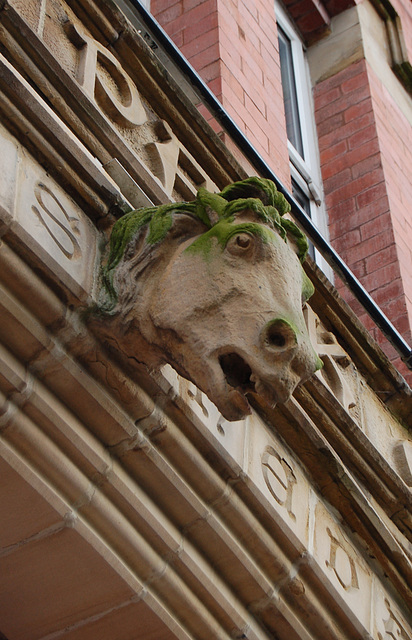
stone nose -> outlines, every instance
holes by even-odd
[[[289,363],[292,372],[299,377],[301,382],[306,380],[323,367],[323,363],[315,351],[310,341],[309,336],[306,331],[299,331],[295,325],[290,321],[283,318],[276,318],[266,324],[261,333],[261,341],[266,353],[283,364]]]
[[[285,354],[295,349],[298,343],[297,334],[297,330],[292,323],[285,319],[281,318],[276,318],[265,325],[265,326],[261,333],[261,338],[264,348],[275,354]]]

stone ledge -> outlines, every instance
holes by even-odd
[[[356,315],[313,261],[307,258],[306,270],[315,287],[315,293],[311,300],[311,306],[331,330],[343,347],[349,354],[358,368],[366,378],[368,383],[389,409],[410,430],[412,426],[412,391],[406,381],[391,363],[363,325],[359,321]]]

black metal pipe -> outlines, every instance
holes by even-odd
[[[163,49],[171,58],[180,71],[185,76],[200,98],[207,106],[211,113],[236,144],[247,159],[254,167],[260,175],[273,181],[278,189],[287,199],[291,204],[293,216],[311,241],[331,267],[341,278],[398,353],[408,368],[412,370],[412,349],[381,310],[359,281],[329,243],[323,237],[300,205],[275,174],[239,128],[207,86],[159,24],[138,0],[128,0],[140,15],[152,36],[158,41]]]

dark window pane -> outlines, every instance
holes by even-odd
[[[311,217],[310,204],[310,199],[292,178],[292,194],[298,202],[309,217]],[[315,254],[313,245],[310,241],[309,246],[309,255],[315,260]]]
[[[288,138],[291,143],[303,158],[303,148],[297,98],[295,77],[293,63],[291,41],[278,25],[279,50],[281,69],[281,74],[287,132]]]
[[[292,193],[294,197],[299,203],[309,217],[311,217],[310,206],[310,199],[292,178]]]

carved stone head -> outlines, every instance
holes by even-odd
[[[301,265],[308,247],[306,238],[293,222],[283,217],[291,208],[270,180],[251,178],[226,187],[219,195],[200,189],[195,202],[170,204],[130,212],[116,222],[112,230],[108,259],[102,270],[101,304],[97,320],[109,341],[132,361],[143,363],[154,370],[167,362],[209,396],[227,420],[238,420],[250,413],[248,394],[260,395],[271,406],[288,399],[297,385],[308,378],[322,365],[311,345],[301,308],[314,290]]]

